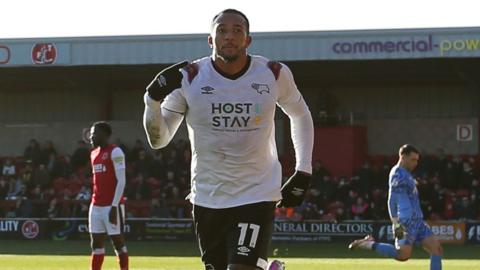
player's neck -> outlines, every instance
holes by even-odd
[[[99,144],[98,147],[100,147],[102,149],[106,148],[109,144],[108,142],[104,142],[106,143]]]
[[[406,166],[404,162],[400,161],[398,162],[398,166],[408,171],[409,173],[410,171]]]
[[[225,61],[219,57],[214,54],[212,56],[212,62],[216,70],[223,74],[227,75],[228,76],[234,76],[240,73],[246,69],[250,62],[250,56],[246,55],[243,55],[237,58],[236,60],[232,61]]]

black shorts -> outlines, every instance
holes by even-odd
[[[212,209],[194,205],[193,211],[195,230],[199,245],[203,262],[207,270],[225,270],[228,264],[237,264],[253,266],[263,269],[266,269],[268,247],[271,239],[273,228],[275,208],[275,202],[261,202],[232,208],[218,209]]]

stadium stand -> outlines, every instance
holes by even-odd
[[[87,217],[91,191],[91,176],[88,158],[88,147],[84,142],[78,142],[78,148],[70,155],[58,155],[52,142],[47,142],[42,146],[33,138],[26,148],[23,157],[1,157],[2,174],[0,178],[0,216],[9,218],[18,217]],[[331,174],[321,161],[315,161],[311,187],[304,204],[294,209],[277,209],[277,220],[294,220],[313,219],[330,221],[335,220],[381,220],[389,218],[386,207],[387,194],[387,180],[390,167],[396,162],[396,155],[382,156],[369,156],[356,174],[350,177]],[[138,139],[131,149],[118,140],[117,144],[125,151],[127,158],[127,185],[125,190],[128,217],[142,217],[179,218],[190,217],[190,204],[184,199],[189,192],[189,176],[190,153],[189,144],[181,139],[165,149],[151,152]],[[480,219],[479,203],[480,187],[480,156],[453,156],[445,155],[440,151],[438,156],[430,155],[422,157],[416,172],[422,207],[428,219],[455,219],[459,220]],[[284,155],[281,159],[285,171],[291,170],[293,157]]]

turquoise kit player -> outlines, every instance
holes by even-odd
[[[399,152],[399,161],[391,170],[389,176],[389,187],[388,208],[393,230],[395,237],[395,246],[385,243],[376,242],[370,234],[364,238],[356,240],[349,245],[349,249],[360,249],[373,250],[382,255],[393,258],[399,261],[406,261],[411,257],[413,244],[420,243],[425,250],[430,254],[430,270],[442,270],[441,258],[443,251],[439,241],[433,234],[430,228],[423,219],[423,214],[420,205],[418,191],[416,187],[416,182],[411,173],[416,167],[418,163],[420,153],[414,146],[407,144],[400,147]]]

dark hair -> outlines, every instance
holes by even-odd
[[[103,131],[108,137],[110,137],[112,133],[112,130],[111,125],[104,121],[97,121],[99,122],[95,122],[92,126],[96,127],[95,128],[95,129],[99,129]]]
[[[399,150],[399,155],[408,155],[413,152],[413,153],[420,154],[419,150],[417,150],[414,146],[409,144],[404,144],[406,145],[401,146]]]
[[[226,9],[220,12],[216,15],[214,17],[211,24],[212,30],[216,21],[221,15],[226,13],[235,14],[240,16],[245,19],[246,31],[247,35],[249,35],[249,21],[245,14],[235,9]]]

